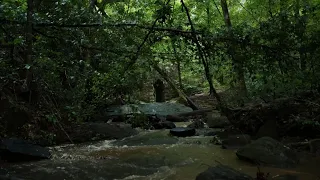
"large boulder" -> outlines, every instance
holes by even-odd
[[[293,167],[298,163],[298,159],[296,154],[292,150],[285,146],[281,143],[269,137],[263,137],[239,149],[236,153],[236,154],[239,159],[261,164],[277,167]]]
[[[29,161],[45,159],[50,159],[51,155],[48,149],[37,145],[35,145],[27,141],[21,139],[15,138],[8,138],[10,139],[5,139],[1,140],[0,145],[0,159],[3,160],[10,162],[18,162]]]
[[[248,175],[242,173],[231,168],[227,166],[221,165],[217,165],[219,166],[211,167],[210,167],[205,171],[196,176],[196,180],[253,180],[253,178]]]
[[[312,139],[314,140],[309,141],[309,145],[311,153],[318,155],[320,155],[320,139]]]
[[[230,125],[230,123],[227,117],[226,116],[222,116],[217,112],[211,112],[213,113],[208,113],[204,120],[207,124],[208,127],[211,128],[222,128],[226,127]]]

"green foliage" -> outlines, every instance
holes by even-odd
[[[189,84],[185,85],[183,89],[186,94],[188,95],[192,95],[203,92],[204,90],[205,89],[198,86],[187,85]]]
[[[320,33],[319,23],[320,15],[318,0],[298,1],[289,0],[285,1],[228,1],[233,36],[231,40],[225,24],[220,4],[214,1],[186,1],[201,49],[197,47],[187,16],[179,1],[152,0],[128,1],[98,1],[99,8],[92,7],[91,1],[83,0],[34,1],[33,22],[32,63],[27,63],[26,24],[27,0],[3,0],[0,5],[0,89],[16,97],[16,91],[25,81],[23,74],[27,69],[32,71],[34,83],[40,95],[37,109],[47,112],[47,121],[56,122],[61,116],[63,121],[80,121],[85,120],[95,114],[98,108],[110,105],[120,97],[129,103],[141,100],[142,95],[149,96],[153,90],[152,85],[153,81],[160,77],[150,66],[150,62],[157,61],[178,86],[180,76],[183,88],[188,93],[207,90],[208,85],[200,52],[205,56],[216,89],[226,89],[233,88],[237,79],[234,72],[234,54],[240,59],[244,69],[247,88],[250,96],[262,96],[267,95],[278,96],[292,94],[299,90],[320,88],[320,65],[319,61]],[[136,120],[136,124],[145,124],[145,120]],[[230,51],[230,46],[235,47],[235,52]],[[234,97],[238,94],[233,91]],[[178,73],[178,63],[180,68]]]

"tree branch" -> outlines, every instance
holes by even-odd
[[[35,23],[34,22],[33,27],[50,27],[69,28],[92,28],[96,27],[100,28],[107,27],[136,27],[142,29],[158,31],[164,31],[173,33],[178,34],[190,34],[193,32],[189,31],[186,31],[178,29],[172,28],[167,28],[152,26],[151,27],[149,26],[142,25],[135,23],[108,23],[100,24],[102,23],[82,24],[69,24],[51,23]],[[14,24],[18,25],[22,24],[23,25],[27,23],[25,22],[16,21],[4,19],[0,19],[0,22],[2,25],[7,24]],[[201,32],[196,32],[197,34],[201,34]]]
[[[161,32],[167,32],[178,35],[181,35],[188,38],[192,38],[192,33],[195,33],[197,35],[202,35],[202,38],[207,39],[209,39],[215,42],[223,42],[227,43],[232,42],[239,44],[240,44],[244,43],[240,40],[222,37],[214,37],[210,35],[194,30],[194,32],[190,31],[187,31],[175,28],[155,27],[153,27],[142,25],[135,23],[109,23],[101,24],[97,23],[89,24],[69,24],[49,23],[34,23],[33,26],[35,31],[40,34],[46,37],[50,38],[54,38],[54,36],[50,36],[45,34],[38,29],[36,29],[36,27],[40,28],[41,27],[49,27],[70,28],[92,28],[96,27],[100,28],[107,27],[134,27],[142,29],[150,30]],[[274,48],[267,45],[246,43],[247,45],[252,47],[268,49],[272,51],[277,52],[284,53],[283,51],[278,49],[279,48]],[[24,25],[27,23],[25,22],[16,21],[4,19],[0,19],[0,24],[5,25],[5,24],[14,25]]]
[[[142,48],[149,37],[151,33],[153,33],[156,23],[161,19],[161,17],[157,17],[155,21],[153,23],[150,30],[149,31],[144,38],[143,42],[138,46],[137,51],[135,54],[135,56],[130,60],[132,61],[128,63],[130,64],[126,67],[125,72],[131,67],[133,66],[131,65],[134,65],[138,58],[141,52]],[[166,4],[167,5],[169,4],[170,0],[168,0]]]
[[[194,32],[196,32],[191,19],[189,11],[183,0],[181,0],[182,7],[185,9],[188,20],[191,27],[193,40],[196,44],[199,54],[200,58],[205,70],[205,75],[210,87],[210,94],[214,95],[216,98],[220,106],[221,105],[222,107],[222,102],[220,97],[217,93],[215,88],[214,88],[212,80],[212,76],[210,72],[209,66],[209,62],[207,57],[202,48],[199,42],[199,40],[196,33]]]

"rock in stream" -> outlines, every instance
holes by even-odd
[[[171,144],[175,144],[178,142],[178,138],[170,136],[169,135],[168,131],[154,131],[154,132],[138,134],[139,135],[135,136],[124,139],[123,140],[114,142],[113,144],[117,146],[124,146],[122,145],[131,146],[139,146],[144,145],[142,146],[150,145],[154,145]]]
[[[29,161],[45,159],[50,159],[51,155],[48,149],[37,145],[35,145],[27,141],[21,139],[15,138],[8,138],[10,139],[5,139],[1,140],[0,145],[0,160],[4,160],[10,162],[18,162]]]
[[[282,168],[293,167],[298,164],[298,160],[297,156],[292,150],[285,146],[281,143],[269,137],[263,137],[239,149],[236,153],[237,157],[240,159],[248,161],[255,163],[278,167]]]
[[[219,166],[211,167],[210,167],[205,171],[199,174],[196,178],[196,180],[254,180],[253,178],[247,175],[233,169],[227,166],[221,165],[217,165]]]

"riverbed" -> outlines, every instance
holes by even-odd
[[[148,180],[146,179],[163,180],[194,180],[199,173],[205,170],[210,166],[214,166],[218,164],[226,165],[254,177],[257,171],[257,166],[251,164],[238,159],[234,150],[223,149],[219,146],[209,142],[213,138],[209,136],[199,136],[180,138],[170,136],[168,130],[157,130],[152,131],[141,131],[138,135],[120,140],[111,140],[95,142],[73,145],[74,144],[52,147],[50,148],[52,155],[52,159],[33,162],[14,164],[1,164],[1,171],[6,171],[13,177],[24,179],[36,180],[40,180],[44,179],[49,180],[70,179],[85,180],[107,180],[116,179],[120,180],[129,179]],[[268,172],[274,177],[279,175],[290,174],[297,176],[301,180],[316,180],[320,175],[319,166],[320,158],[310,157],[304,158],[298,167],[291,169],[283,169],[267,167],[261,167],[261,171]]]

